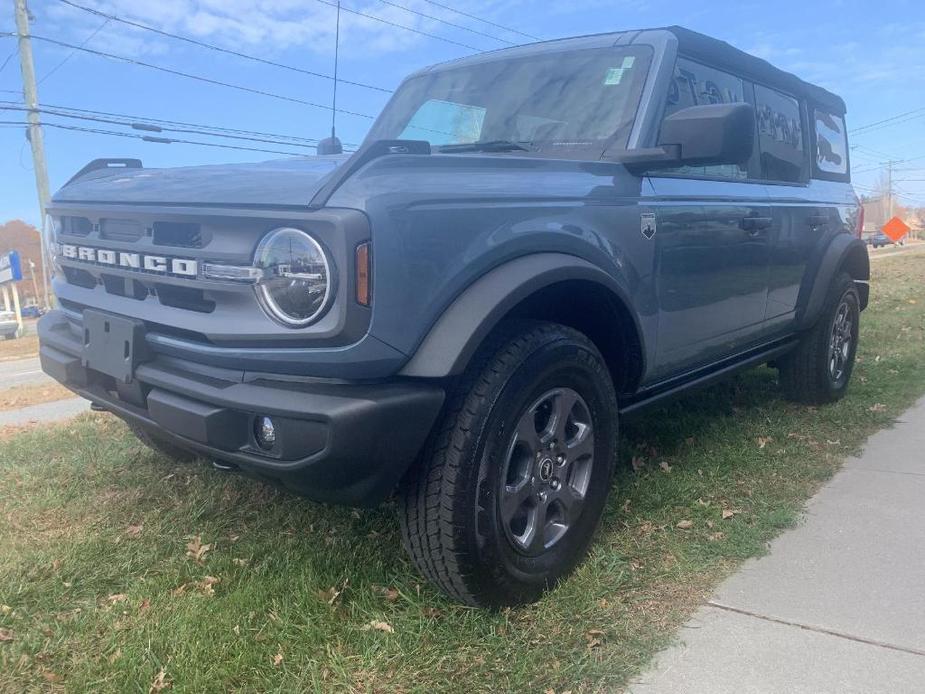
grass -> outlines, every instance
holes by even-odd
[[[0,692],[36,689],[111,692],[158,690],[167,684],[175,691],[604,691],[618,690],[639,672],[718,582],[745,559],[765,552],[766,542],[798,520],[803,503],[873,431],[886,426],[925,391],[925,255],[877,261],[872,307],[863,317],[862,351],[849,396],[837,405],[818,409],[795,406],[779,398],[774,371],[762,368],[624,423],[623,457],[638,469],[619,472],[601,530],[585,565],[534,607],[491,613],[452,605],[418,577],[400,550],[393,506],[363,512],[321,506],[206,467],[175,465],[142,448],[114,418],[90,414],[63,426],[16,433],[0,450]]]
[[[75,397],[73,392],[55,382],[51,383],[44,382],[36,384],[21,385],[4,388],[0,387],[0,412],[18,409],[23,407]]]

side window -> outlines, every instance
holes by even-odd
[[[761,177],[768,180],[787,182],[796,182],[802,180],[805,167],[805,150],[799,103],[795,99],[760,85],[756,85],[755,90],[760,158]]]
[[[848,148],[844,118],[817,110],[814,117],[816,140],[816,152],[815,167],[817,172],[839,176],[847,176],[848,170],[848,159],[847,154]]]
[[[697,105],[744,102],[745,84],[742,79],[730,74],[680,57],[676,64],[673,78],[670,87],[664,115],[668,116],[681,109]],[[685,166],[668,170],[676,174],[743,179],[747,177],[747,166],[727,165],[715,165],[713,166],[695,167]]]

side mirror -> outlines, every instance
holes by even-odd
[[[683,165],[700,166],[727,164],[745,164],[752,155],[756,126],[754,106],[744,103],[694,106],[679,110],[662,121],[658,145],[654,148],[626,151],[616,155],[614,159],[622,162],[633,171],[640,172],[660,168],[670,168]]]

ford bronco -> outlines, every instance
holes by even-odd
[[[827,403],[844,396],[852,372],[861,313],[868,301],[869,262],[861,231],[861,209],[851,186],[843,100],[712,37],[673,27],[557,40],[476,55],[416,72],[398,88],[356,152],[242,165],[146,170],[138,160],[95,160],[69,181],[53,198],[56,309],[40,320],[41,360],[46,372],[99,407],[125,420],[143,442],[177,460],[198,458],[278,483],[320,502],[371,506],[397,493],[403,542],[420,571],[451,596],[470,605],[497,606],[530,602],[570,572],[584,556],[602,514],[616,464],[619,417],[744,368],[771,363],[787,396],[804,403]]]

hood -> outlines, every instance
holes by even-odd
[[[125,203],[179,205],[219,205],[306,206],[325,182],[326,178],[349,158],[349,154],[325,156],[305,157],[256,163],[184,167],[165,169],[125,168],[92,171],[60,189],[54,197],[55,203]]]

